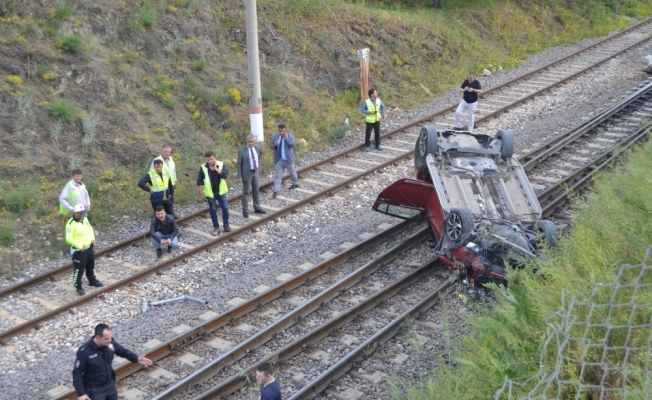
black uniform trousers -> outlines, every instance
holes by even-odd
[[[365,146],[367,147],[371,147],[370,142],[371,132],[373,128],[374,132],[375,146],[380,146],[380,121],[378,121],[374,123],[370,123],[366,122],[365,142]]]
[[[170,209],[169,207],[170,212],[169,213],[174,216],[174,210],[173,212],[174,206],[174,185],[171,184],[168,186],[170,194],[170,199],[169,201],[170,205]],[[168,213],[167,209],[166,208],[166,213]]]
[[[92,400],[118,400],[118,393],[116,387],[115,381],[113,380],[107,384],[103,386],[93,388],[85,386],[86,395]]]
[[[159,205],[163,206],[166,213],[167,214],[173,216],[173,206],[171,200],[164,200],[160,201],[151,201],[152,207],[155,212],[155,208]]]
[[[92,244],[84,251],[75,251],[72,256],[73,263],[74,267],[73,284],[76,288],[82,288],[81,279],[85,269],[87,280],[88,278],[89,283],[93,283],[97,280],[94,273],[95,260],[94,259],[94,249]]]

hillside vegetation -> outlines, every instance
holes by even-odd
[[[195,201],[192,178],[205,150],[213,150],[229,164],[248,132],[247,70],[244,1],[225,0],[156,0],[134,1],[106,0],[1,0],[0,5],[0,167],[0,272],[10,276],[38,257],[59,255],[64,247],[56,197],[72,169],[81,167],[95,205],[89,217],[95,226],[110,226],[125,213],[138,217],[151,211],[135,182],[165,142],[173,145],[182,183],[177,193],[177,203]],[[408,109],[458,84],[468,71],[515,66],[528,55],[548,47],[605,34],[652,13],[648,0],[522,0],[518,1],[444,0],[426,1],[258,0],[259,34],[265,130],[268,140],[278,123],[285,122],[301,143],[299,156],[310,150],[320,150],[343,135],[342,122],[348,117],[355,127],[360,126],[357,49],[371,48],[371,78],[386,103]],[[272,158],[268,153],[264,161],[268,169]]]

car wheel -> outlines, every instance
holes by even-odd
[[[446,233],[449,240],[456,242],[466,237],[474,228],[474,221],[472,213],[468,209],[462,208],[454,208],[450,210],[446,223]]]
[[[545,240],[546,244],[551,247],[556,246],[557,242],[557,229],[553,222],[548,220],[540,220],[534,223],[534,227],[537,234],[537,240]]]
[[[424,125],[421,130],[415,145],[414,160],[415,166],[415,170],[418,171],[425,167],[427,154],[436,153],[437,149],[437,129],[432,125]]]
[[[514,140],[513,133],[508,130],[501,130],[497,130],[496,137],[502,141],[501,153],[501,157],[504,161],[512,157],[514,153]]]

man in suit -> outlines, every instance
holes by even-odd
[[[287,169],[291,176],[292,184],[289,189],[294,189],[299,187],[297,174],[295,168],[295,156],[293,150],[295,146],[295,139],[292,133],[287,132],[285,124],[278,124],[278,133],[274,135],[270,144],[270,148],[275,150],[274,151],[275,175],[274,184],[273,198],[276,198],[279,190],[280,190],[284,169]]]
[[[259,196],[259,170],[263,152],[259,145],[255,143],[255,135],[248,135],[246,138],[247,145],[240,148],[237,161],[237,172],[238,182],[243,184],[242,199],[242,213],[244,218],[249,218],[248,205],[248,199],[250,188],[253,193],[254,212],[258,214],[265,214],[267,211],[260,207]]]

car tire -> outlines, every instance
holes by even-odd
[[[514,139],[512,131],[502,129],[497,131],[496,137],[502,141],[501,153],[501,157],[504,161],[512,157],[514,153]]]
[[[419,171],[426,166],[426,159],[427,155],[436,153],[437,149],[437,139],[438,135],[435,126],[431,125],[424,125],[421,130],[415,145],[414,158],[415,171]]]
[[[454,242],[458,242],[468,236],[475,228],[473,215],[468,209],[462,208],[454,208],[449,211],[445,226],[446,234],[448,239]]]
[[[534,227],[537,234],[537,240],[544,240],[546,244],[550,247],[556,246],[557,242],[557,229],[553,222],[548,220],[540,220],[535,222]]]

